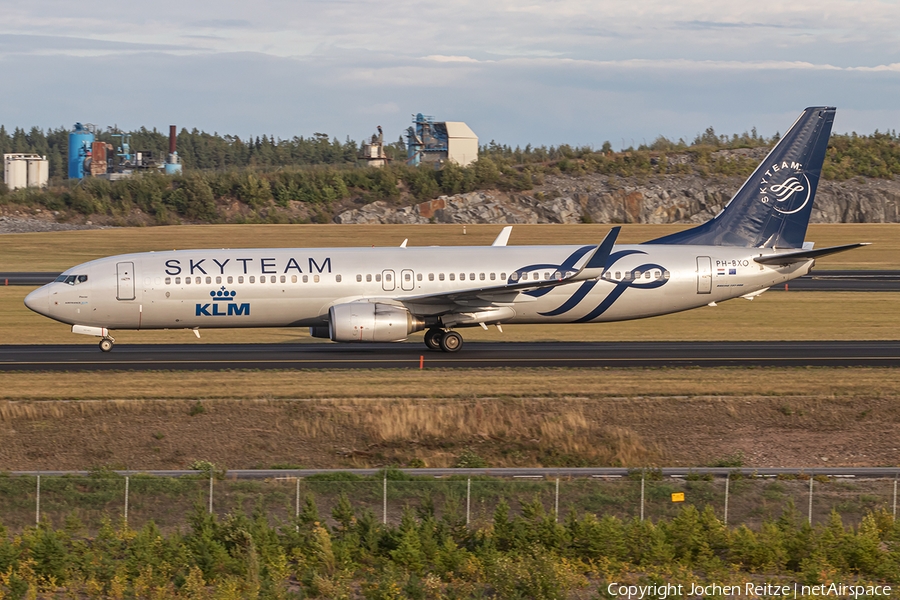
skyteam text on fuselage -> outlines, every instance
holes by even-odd
[[[458,328],[521,323],[579,323],[627,320],[682,311],[739,297],[752,298],[769,288],[807,273],[817,257],[861,246],[856,244],[814,250],[804,239],[836,109],[830,107],[807,108],[717,217],[697,227],[637,245],[614,245],[619,228],[614,226],[601,243],[576,246],[506,246],[511,228],[505,227],[491,247],[349,248],[220,250],[191,250],[120,255],[88,262],[65,271],[57,280],[30,293],[24,301],[33,311],[71,325],[73,332],[101,337],[100,348],[108,352],[113,346],[112,330],[262,327],[308,326],[313,336],[340,342],[404,341],[411,333],[424,330],[427,347],[452,352],[463,346]]]

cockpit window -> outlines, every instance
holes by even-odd
[[[60,275],[53,281],[58,282],[65,282],[67,278],[67,276],[65,275]]]
[[[88,277],[87,275],[78,275],[77,277],[77,281],[78,283],[82,283],[87,281]]]
[[[89,279],[87,275],[68,275],[62,274],[57,277],[53,282],[62,282],[66,283],[70,285],[74,285],[85,282]]]
[[[70,285],[74,285],[76,282],[76,276],[74,275],[70,275],[66,277],[65,282]]]

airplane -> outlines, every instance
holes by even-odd
[[[702,225],[636,245],[614,245],[621,227],[613,227],[599,245],[507,246],[511,227],[505,227],[490,247],[422,247],[346,248],[188,250],[127,254],[94,260],[66,270],[56,280],[30,293],[24,301],[28,309],[72,326],[72,332],[100,337],[99,348],[108,353],[114,345],[112,330],[191,329],[198,338],[200,328],[308,327],[312,336],[339,342],[398,342],[423,329],[427,348],[456,353],[464,343],[458,329],[524,323],[592,323],[645,318],[701,307],[740,297],[751,299],[772,287],[808,273],[816,258],[866,245],[860,243],[817,249],[804,241],[836,108],[810,106],[800,116],[718,215]]]

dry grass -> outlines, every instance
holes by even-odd
[[[428,246],[489,245],[500,231],[502,225],[465,225],[466,236],[461,225],[192,225],[180,226],[15,234],[0,235],[0,254],[3,271],[60,271],[89,260],[122,253],[195,248],[221,248],[225,239],[229,248],[284,247],[396,246],[408,237],[410,246]],[[873,242],[872,247],[827,257],[818,262],[821,269],[862,269],[897,268],[900,254],[900,224],[823,224],[810,226],[807,238],[820,247],[857,242]],[[599,243],[611,225],[599,224],[576,225],[516,225],[510,240],[510,245],[576,244]],[[618,243],[638,243],[687,228],[686,225],[632,225],[623,225]]]
[[[839,397],[865,393],[881,395],[900,395],[900,370],[885,368],[737,368],[589,369],[484,369],[313,371],[135,372],[3,373],[0,397],[5,400],[117,400],[116,406],[131,407],[131,401],[165,399],[272,399],[371,398],[576,397],[600,398],[652,396],[742,395]]]
[[[854,396],[625,396],[613,398],[555,397],[425,399],[413,398],[294,400],[204,400],[202,414],[191,415],[192,400],[0,403],[0,463],[7,469],[82,469],[105,464],[119,468],[150,469],[177,468],[200,458],[233,468],[265,467],[277,463],[299,464],[308,467],[362,467],[405,464],[415,457],[430,466],[453,466],[463,450],[476,453],[493,466],[616,465],[701,465],[737,453],[744,454],[746,466],[814,465],[825,457],[833,464],[896,464],[896,438],[900,428],[899,395],[867,393]]]

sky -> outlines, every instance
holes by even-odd
[[[5,4],[0,28],[0,122],[7,127],[71,128],[75,121],[130,130],[144,126],[166,132],[169,126],[242,136],[272,135],[283,139],[319,133],[362,141],[381,125],[389,142],[403,134],[416,113],[434,116],[437,121],[465,121],[485,144],[601,146],[607,140],[616,148],[653,142],[658,136],[689,141],[712,125],[718,134],[742,133],[755,127],[762,136],[785,131],[807,105],[836,105],[835,133],[900,130],[900,2],[876,0],[719,0],[444,0],[260,0],[161,0],[153,3],[31,0]]]

